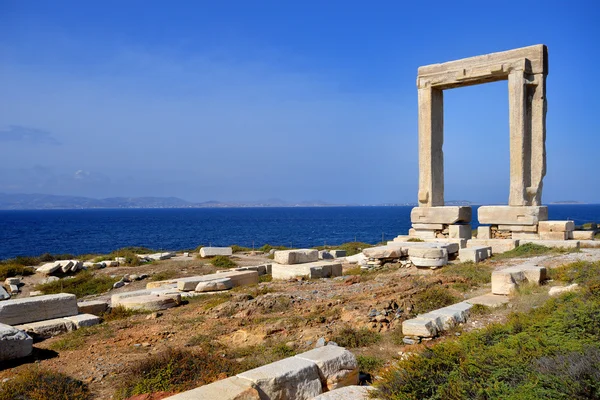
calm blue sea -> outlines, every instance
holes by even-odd
[[[32,256],[47,253],[107,253],[124,246],[142,246],[160,250],[172,250],[189,249],[202,245],[224,246],[234,244],[250,247],[255,244],[256,248],[266,244],[302,247],[341,243],[355,240],[373,243],[391,239],[400,234],[406,234],[410,226],[410,206],[402,207],[330,207],[308,208],[240,208],[218,209],[129,209],[0,211],[0,259],[24,255]],[[555,220],[572,219],[578,224],[593,221],[600,222],[600,205],[549,205],[550,218]]]

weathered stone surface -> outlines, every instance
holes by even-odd
[[[417,267],[429,267],[431,268],[444,266],[449,262],[447,256],[442,258],[429,258],[415,257],[411,256],[410,261]]]
[[[470,223],[472,211],[470,206],[436,206],[434,207],[416,207],[411,210],[411,222],[414,223],[441,224],[455,224],[460,222],[465,223]]]
[[[334,249],[333,250],[329,250],[329,253],[335,258],[339,258],[346,257],[347,252],[345,251],[347,250]]]
[[[449,252],[444,248],[439,248],[417,247],[412,247],[408,249],[408,254],[410,258],[415,257],[436,259],[441,258],[447,258]]]
[[[101,323],[103,321],[98,316],[90,314],[78,314],[78,315],[66,317],[64,318],[74,324],[77,329],[84,327],[88,327],[96,325]]]
[[[127,298],[135,297],[140,296],[144,296],[151,295],[153,291],[149,290],[136,290],[138,291],[121,292],[123,293],[113,294],[111,297],[111,307],[113,308],[117,307],[121,305],[121,301]]]
[[[4,282],[5,285],[20,285],[21,283],[21,282],[20,278],[14,277],[9,277],[11,278],[6,278]]]
[[[478,296],[464,301],[470,304],[476,305],[477,304],[482,305],[493,308],[501,306],[509,302],[508,296],[502,295],[494,295],[493,293],[489,293],[484,295]]]
[[[412,228],[416,230],[429,230],[427,231],[443,230],[444,228],[444,224],[438,223],[440,224],[420,223],[412,223]]]
[[[561,221],[551,220],[549,221],[540,221],[538,227],[538,232],[569,232],[575,229],[574,221],[569,220]]]
[[[342,264],[334,261],[321,261],[319,262],[290,265],[272,264],[272,275],[273,279],[288,279],[298,277],[306,277],[311,279],[326,278],[338,276],[342,276]]]
[[[379,246],[365,249],[361,252],[368,258],[381,259],[387,259],[400,258],[402,255],[402,246],[392,246],[388,245],[386,246]]]
[[[24,324],[16,325],[13,327],[24,331],[31,336],[35,338],[49,338],[68,332],[75,330],[76,326],[70,321],[64,318],[58,318],[54,319],[50,319],[36,322],[32,322]]]
[[[5,287],[0,286],[0,300],[6,300],[10,299],[11,296],[10,295],[4,288]]]
[[[573,232],[569,232],[569,236],[568,239],[577,240],[593,240],[594,238],[594,231],[571,231]]]
[[[537,225],[540,221],[544,221],[548,219],[548,212],[547,207],[543,206],[481,206],[478,210],[478,219],[480,224],[501,225]]]
[[[438,333],[438,326],[435,322],[430,319],[411,319],[403,321],[402,326],[402,331],[403,335],[407,336],[426,337],[435,337]]]
[[[335,258],[332,256],[328,250],[320,250],[318,253],[318,259],[320,260],[327,259],[331,259]]]
[[[322,385],[324,390],[333,390],[340,387],[358,384],[358,364],[355,356],[349,351],[342,347],[334,346],[323,346],[295,356],[295,357],[313,362],[317,365]]]
[[[283,250],[275,251],[274,256],[274,261],[279,264],[288,264],[288,265],[305,263],[314,262],[318,261],[318,251],[313,249],[296,249],[294,250]]]
[[[445,238],[443,239],[438,238],[434,239],[425,239],[424,242],[429,244],[430,243],[434,243],[438,244],[447,249],[449,254],[458,253],[460,248],[466,248],[467,239],[457,239]]]
[[[108,304],[106,301],[94,300],[88,301],[82,301],[77,303],[79,313],[84,314],[90,314],[98,316],[105,312],[108,308]]]
[[[369,392],[373,390],[373,388],[369,386],[359,386],[353,385],[351,386],[347,386],[330,391],[322,394],[314,398],[313,400],[365,400],[369,399]]]
[[[228,278],[231,280],[234,287],[249,285],[258,284],[259,280],[259,274],[257,270],[247,269],[249,270],[236,270],[222,273],[218,274],[211,274],[218,278]]]
[[[536,239],[542,240],[559,241],[568,240],[571,232],[565,232],[567,231],[562,232],[558,231],[546,232],[540,231],[538,235],[540,237],[536,238],[535,237],[529,238],[525,238],[523,239],[527,239],[538,240]]]
[[[23,331],[9,325],[0,323],[0,361],[5,361],[25,357],[31,354],[32,350],[33,339]]]
[[[480,238],[467,241],[467,248],[478,247],[492,247],[492,254],[498,254],[503,253],[511,250],[515,248],[519,245],[520,241],[511,239],[478,239]]]
[[[549,291],[549,295],[552,296],[556,296],[560,295],[564,293],[575,291],[579,289],[579,285],[576,283],[566,286],[555,286],[550,288]]]
[[[203,247],[200,249],[200,253],[201,257],[212,257],[220,255],[223,256],[230,256],[234,253],[233,252],[231,247]]]
[[[234,376],[205,385],[189,391],[183,392],[173,396],[168,397],[164,400],[252,400],[261,400],[259,393],[250,380]]]
[[[477,239],[491,239],[491,227],[489,226],[479,226],[477,229]]]
[[[461,262],[465,262],[469,261],[477,263],[491,257],[492,255],[492,246],[480,246],[478,247],[474,247],[462,249],[459,250],[459,258]]]
[[[548,247],[563,248],[573,248],[577,249],[580,248],[580,242],[576,240],[521,240],[518,242],[522,245],[528,243],[530,243]]]
[[[204,292],[219,291],[228,290],[233,288],[233,281],[229,278],[223,278],[221,279],[216,279],[211,281],[205,282],[199,282],[195,289],[196,292]]]
[[[0,323],[15,325],[44,320],[75,315],[78,313],[76,296],[72,294],[63,293],[59,294],[47,295],[20,299],[5,300],[0,303]]]
[[[409,230],[409,236],[413,238],[426,239],[433,239],[437,237],[437,233],[433,230],[429,230],[415,229],[413,228]]]
[[[515,266],[499,270],[493,271],[492,276],[492,293],[499,295],[508,295],[524,282],[528,282],[538,284],[547,279],[546,268],[538,266],[525,264],[523,265]]]
[[[503,231],[518,232],[522,232],[537,233],[538,229],[538,225],[498,225],[498,230]]]
[[[472,304],[463,302],[441,308],[419,316],[417,318],[423,319],[431,317],[432,321],[437,323],[441,322],[441,326],[438,325],[439,330],[446,330],[450,329],[458,324],[466,322],[469,315],[469,311],[472,307]]]
[[[36,269],[36,272],[48,275],[53,273],[60,269],[61,267],[61,263],[59,262],[52,262],[44,264]]]
[[[124,298],[120,300],[119,305],[127,309],[132,310],[153,311],[157,311],[175,307],[181,304],[181,294],[165,294],[161,295],[151,294],[147,295]]]
[[[472,239],[472,229],[470,224],[454,224],[449,226],[449,238],[458,239]]]
[[[540,239],[540,234],[533,232],[512,232],[512,239],[519,240],[536,240]]]
[[[261,398],[285,400],[286,399],[310,399],[317,396],[322,393],[322,386],[317,365],[315,363],[295,357],[291,357],[251,370],[239,374],[238,377],[250,380],[257,386],[261,394]]]
[[[350,264],[363,264],[367,262],[368,257],[362,253],[359,253],[352,256],[349,256],[345,257],[345,261]]]

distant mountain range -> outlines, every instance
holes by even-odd
[[[314,207],[343,206],[339,204],[333,204],[317,201],[309,201],[294,203],[276,199],[253,202],[227,202],[211,201],[195,203],[174,197],[118,197],[99,199],[85,197],[38,194],[6,194],[0,193],[0,209],[7,210],[46,209],[87,209],[128,208],[216,208],[239,207]]]

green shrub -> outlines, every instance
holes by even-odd
[[[242,252],[248,252],[253,250],[250,248],[237,245],[231,245],[232,251],[233,253]]]
[[[210,262],[214,267],[219,268],[228,268],[235,267],[238,265],[228,257],[226,256],[219,255],[214,257],[210,260]]]
[[[580,284],[588,282],[599,276],[600,276],[600,261],[593,262],[585,261],[579,261],[548,270],[551,279],[569,283],[576,283]]]
[[[116,399],[124,399],[139,394],[159,392],[178,392],[188,390],[215,381],[224,377],[234,375],[243,371],[241,364],[233,360],[208,352],[198,352],[169,349],[163,352],[144,359],[137,364],[130,367],[121,377],[121,382],[116,391]]]
[[[373,375],[381,369],[386,362],[382,359],[377,357],[365,355],[357,355],[357,359],[359,370],[362,373]]]
[[[381,336],[379,333],[371,331],[366,328],[356,329],[348,327],[341,330],[332,340],[340,346],[342,347],[353,348],[365,347],[379,342],[381,340]]]
[[[580,249],[562,248],[553,248],[541,245],[530,243],[526,243],[506,252],[498,254],[494,254],[493,257],[495,259],[502,259],[522,257],[530,257],[542,255],[547,254],[561,254],[574,252],[578,252]]]
[[[0,264],[15,264],[23,266],[34,266],[43,263],[52,262],[58,260],[64,260],[73,259],[77,257],[71,254],[53,254],[45,253],[37,257],[25,256],[19,256],[12,259],[7,259],[0,262]]]
[[[420,314],[424,313],[450,305],[461,301],[451,293],[449,289],[441,286],[434,286],[415,295],[413,299],[414,306],[413,313]]]
[[[259,283],[271,282],[273,279],[272,275],[270,274],[267,274],[259,276]]]
[[[443,268],[440,273],[446,276],[458,277],[464,279],[464,283],[471,286],[477,286],[486,284],[491,282],[491,274],[493,270],[493,266],[486,265],[481,263],[477,264],[472,262],[464,262],[459,264],[449,265]]]
[[[102,315],[103,319],[107,322],[117,320],[126,319],[134,315],[141,314],[145,311],[127,309],[122,306],[118,306],[110,309],[110,311],[105,313]]]
[[[153,281],[158,281],[169,280],[174,278],[178,275],[177,271],[171,270],[164,270],[166,271],[161,271],[156,273],[152,275],[150,279]]]
[[[112,289],[114,283],[120,279],[102,275],[94,276],[94,274],[88,271],[84,271],[71,278],[61,279],[59,280],[38,285],[34,288],[41,291],[45,294],[68,293],[74,294],[78,297],[82,297],[88,295],[99,294],[104,293]]]
[[[406,241],[409,242],[424,242],[424,240],[419,238],[410,238]]]
[[[220,343],[215,341],[212,337],[202,334],[196,334],[187,341],[186,346],[197,346],[201,347],[203,351],[213,352],[217,350],[224,348]]]
[[[42,369],[35,366],[31,366],[16,373],[11,379],[0,385],[0,400],[53,400],[58,399],[81,400],[87,400],[92,398],[92,397],[86,384],[80,381],[60,373]]]
[[[11,277],[20,276],[26,276],[34,274],[35,272],[33,268],[28,267],[18,264],[0,264],[0,280],[3,281],[7,278]]]
[[[261,247],[257,250],[259,251],[267,253],[271,251],[272,249],[279,250],[287,250],[290,248],[283,246],[273,246],[269,244],[266,244]]]
[[[332,248],[336,249],[345,250],[347,256],[351,256],[362,252],[362,250],[368,248],[373,247],[373,245],[368,243],[362,242],[347,242],[349,243],[344,243],[338,246],[332,246]]]
[[[102,324],[89,327],[83,327],[71,332],[61,335],[58,339],[48,346],[51,350],[60,351],[81,349],[85,345],[87,338],[98,334],[102,332],[109,332],[110,330],[106,324]]]
[[[380,381],[376,385],[378,391],[373,395],[383,399],[581,399],[600,398],[600,292],[585,290],[578,293],[570,293],[549,300],[541,306],[524,313],[510,313],[506,324],[493,324],[484,328],[435,345],[405,360],[400,361],[392,368],[382,373]],[[585,288],[590,289],[586,282]]]
[[[297,352],[293,348],[284,343],[279,343],[274,346],[273,346],[271,350],[272,354],[278,358],[282,358],[281,359],[294,356]]]

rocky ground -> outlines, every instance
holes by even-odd
[[[416,351],[426,344],[408,345],[402,343],[401,324],[411,313],[417,295],[434,287],[444,287],[460,300],[489,292],[489,285],[470,285],[467,277],[452,273],[452,264],[438,270],[420,270],[389,264],[378,272],[362,273],[353,265],[344,265],[344,276],[332,279],[275,281],[261,283],[255,286],[236,288],[229,293],[191,298],[188,304],[158,313],[132,315],[126,318],[108,321],[98,326],[74,332],[37,343],[33,360],[11,365],[0,372],[0,380],[9,377],[32,362],[50,370],[59,371],[88,383],[96,399],[111,399],[122,375],[142,359],[170,348],[213,348],[241,359],[251,359],[256,365],[287,356],[269,350],[283,346],[299,352],[315,347],[318,342],[337,340],[345,328],[366,328],[381,335],[381,340],[374,344],[353,349],[353,353],[389,363],[406,352]],[[120,276],[127,274],[153,274],[189,276],[214,272],[216,268],[201,259],[179,256],[172,259],[134,267],[118,267],[99,270],[94,273]],[[458,335],[463,331],[479,328],[491,322],[502,321],[511,310],[534,306],[532,302],[515,299],[510,305],[485,314],[472,316],[466,325],[446,335]],[[583,249],[579,252],[538,256],[526,260],[551,268],[579,260],[600,261],[600,249]],[[265,254],[235,254],[232,258],[240,267],[271,262]],[[486,261],[477,267],[491,270],[524,262],[523,258]],[[114,293],[144,288],[148,280],[143,280],[95,297],[107,298]],[[43,278],[37,274],[23,279],[23,297]],[[446,340],[442,337],[431,342]]]

